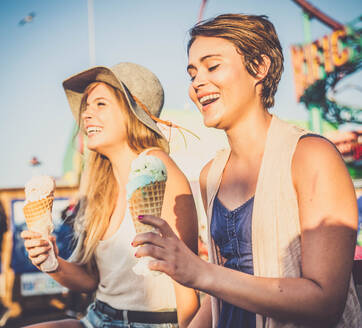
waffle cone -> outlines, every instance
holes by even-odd
[[[152,215],[160,217],[163,203],[166,181],[158,181],[144,187],[137,189],[132,195],[129,201],[129,207],[135,228],[137,234],[145,232],[153,231],[153,227],[149,225],[141,223],[138,219],[138,215]]]
[[[54,197],[49,196],[45,198],[38,201],[30,202],[26,204],[23,208],[23,210],[27,225],[29,230],[31,230],[35,227],[42,227],[44,229],[51,225],[51,214],[53,203]]]

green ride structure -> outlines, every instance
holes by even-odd
[[[309,113],[309,129],[320,134],[324,134],[336,144],[344,159],[357,189],[362,188],[362,129],[342,133],[338,129],[341,124],[352,123],[357,126],[362,123],[362,108],[357,106],[350,106],[338,103],[335,98],[337,91],[337,84],[346,77],[359,71],[362,65],[362,50],[361,31],[362,15],[349,23],[344,25],[331,18],[305,0],[292,0],[303,9],[303,20],[305,39],[305,43],[291,46],[291,50],[294,73],[294,77],[297,100],[305,105]],[[313,41],[311,40],[310,21],[314,18],[332,29],[332,33]],[[357,90],[362,92],[362,87],[356,86],[348,86]]]

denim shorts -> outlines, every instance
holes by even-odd
[[[85,328],[177,328],[178,324],[171,323],[153,324],[141,323],[131,322],[120,320],[115,320],[107,315],[99,311],[95,307],[95,303],[92,303],[88,308],[86,316],[81,319],[80,321]]]

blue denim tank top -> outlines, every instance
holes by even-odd
[[[254,201],[254,197],[251,198],[238,208],[230,211],[223,205],[217,197],[215,197],[213,208],[211,223],[211,235],[215,243],[220,248],[220,254],[227,260],[224,264],[225,267],[243,272],[249,274],[253,275],[253,267],[251,230],[252,214]],[[218,326],[218,328],[255,328],[255,322],[256,318],[255,314],[223,301]]]

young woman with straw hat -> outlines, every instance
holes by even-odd
[[[162,160],[166,167],[168,177],[166,185],[162,214],[174,231],[195,254],[197,254],[197,217],[191,190],[186,178],[169,156],[168,143],[156,123],[172,124],[159,119],[164,99],[163,89],[157,77],[147,69],[139,65],[131,63],[121,63],[110,68],[101,66],[92,68],[68,78],[63,84],[72,111],[82,131],[87,134],[87,146],[90,151],[81,181],[80,191],[81,207],[74,226],[79,234],[78,243],[70,261],[58,258],[59,268],[49,275],[67,288],[83,292],[95,292],[96,299],[90,306],[85,317],[79,321],[69,320],[39,324],[31,327],[147,327],[151,328],[174,327],[186,327],[198,307],[198,300],[195,291],[173,282],[167,275],[136,275],[132,270],[137,260],[134,256],[135,250],[131,245],[135,232],[126,198],[126,187],[132,161],[145,153],[157,157]],[[31,262],[38,267],[48,256],[49,244],[32,231],[24,231],[22,234]]]
[[[362,327],[361,312],[351,274],[356,237],[358,215],[354,188],[347,170],[339,153],[330,142],[279,119],[268,111],[274,104],[274,98],[283,68],[282,50],[274,27],[265,16],[225,14],[201,23],[191,29],[188,47],[189,62],[187,70],[191,78],[190,95],[202,114],[206,126],[225,130],[231,149],[222,151],[203,168],[200,177],[201,190],[208,218],[210,263],[203,262],[178,239],[164,220],[150,216],[143,217],[142,222],[154,225],[161,230],[161,235],[142,234],[135,237],[134,245],[148,243],[137,251],[136,256],[152,256],[158,259],[152,262],[152,269],[165,272],[181,284],[204,291],[209,294],[189,327],[229,327]]]

